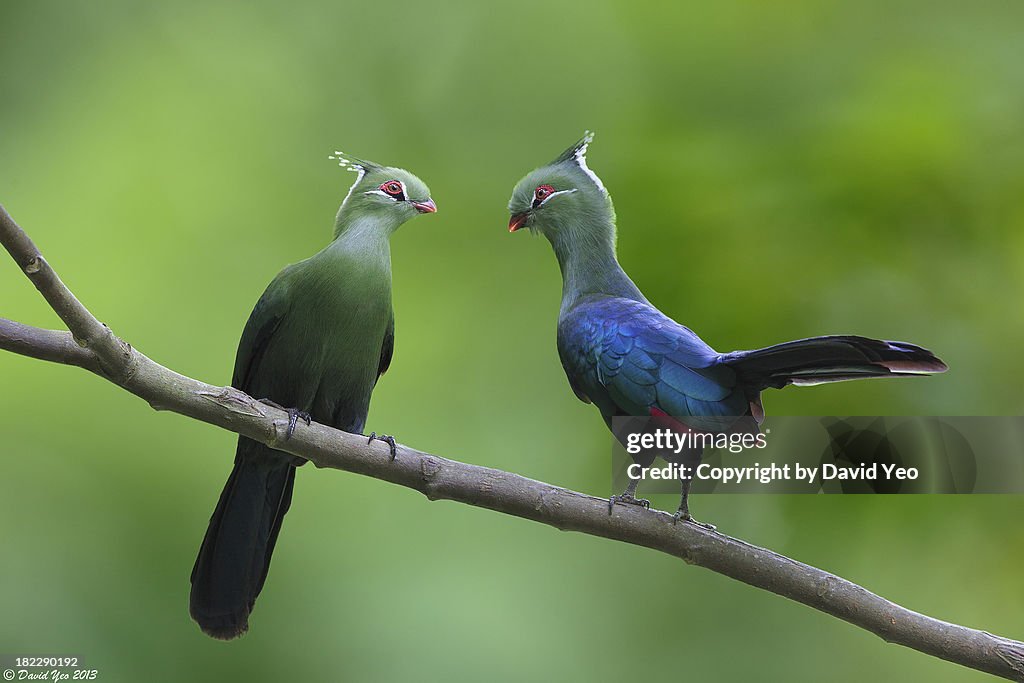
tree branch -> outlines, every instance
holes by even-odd
[[[69,332],[41,329],[0,318],[0,349],[42,360],[78,366],[97,373],[101,371],[94,354],[77,344]]]
[[[1024,681],[1024,643],[942,621],[905,609],[847,580],[773,552],[691,524],[674,524],[670,514],[626,505],[608,515],[608,501],[499,470],[458,462],[399,445],[395,462],[390,459],[388,446],[316,423],[299,426],[292,437],[286,440],[287,413],[259,402],[236,389],[205,384],[161,366],[116,337],[86,309],[66,287],[29,238],[0,205],[0,241],[72,333],[40,329],[0,319],[0,349],[43,360],[79,366],[109,380],[147,401],[155,409],[173,411],[246,436],[311,461],[317,467],[345,470],[412,488],[431,500],[446,499],[496,511],[553,526],[654,549],[799,602],[870,631],[886,641],[1005,678]]]

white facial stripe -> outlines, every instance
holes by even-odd
[[[350,187],[342,203],[341,208],[345,206],[352,194],[355,188],[362,180],[366,173],[366,169],[360,164],[354,163],[344,157],[344,153],[340,151],[335,151],[334,155],[329,155],[328,159],[337,160],[340,167],[357,173],[357,178]]]
[[[573,193],[578,190],[574,188],[570,189],[553,192],[540,202],[537,208],[544,205],[554,197],[560,195],[568,194]]]
[[[589,145],[592,141],[594,136],[594,132],[588,131],[585,134],[583,143],[574,155],[576,161],[579,166],[597,186],[603,194],[607,195],[608,193],[605,187],[600,179],[587,165],[585,156]]]
[[[398,203],[398,198],[379,189],[375,189],[373,190],[367,191],[363,194],[378,194]],[[403,181],[395,179],[395,182],[398,182],[401,187],[402,195],[407,200],[409,197],[406,187]]]

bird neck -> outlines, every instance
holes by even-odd
[[[613,219],[606,217],[595,219],[591,216],[589,222],[573,221],[564,223],[557,230],[546,233],[552,245],[561,270],[563,285],[561,311],[563,315],[570,310],[583,298],[590,295],[601,295],[621,297],[646,303],[644,296],[624,271],[617,260],[615,250],[615,228]]]
[[[386,241],[402,224],[409,217],[401,215],[398,211],[368,209],[365,205],[346,199],[339,209],[336,217],[334,229],[334,239],[345,236],[349,239],[369,241],[373,237],[381,237]]]
[[[390,236],[399,225],[390,225],[387,217],[379,215],[346,216],[340,213],[336,224],[334,240],[325,248],[323,253],[335,257],[358,261],[368,267],[390,274]]]

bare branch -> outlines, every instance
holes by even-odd
[[[315,423],[307,427],[301,423],[292,437],[286,440],[287,413],[265,405],[232,388],[214,386],[180,375],[158,364],[115,337],[72,294],[38,252],[34,244],[0,206],[0,240],[75,336],[0,320],[0,348],[44,360],[77,365],[109,379],[159,409],[170,410],[246,436],[313,462],[315,466],[354,472],[414,489],[432,500],[447,499],[539,522],[562,530],[575,531],[654,549],[807,605],[872,632],[889,642],[1012,680],[1024,680],[1024,643],[946,622],[908,610],[842,578],[762,548],[688,523],[674,524],[670,514],[626,505],[608,514],[608,501],[502,471],[454,461],[400,445],[394,462],[385,443],[367,444],[365,438]]]
[[[92,352],[107,378],[120,384],[119,373],[130,372],[130,348],[123,342],[119,340],[82,305],[46,261],[27,234],[15,223],[4,207],[0,205],[0,241],[26,275],[69,329],[78,345]]]
[[[77,344],[70,332],[42,329],[0,318],[0,349],[42,360],[78,366],[99,373],[100,369],[95,357],[92,353]]]

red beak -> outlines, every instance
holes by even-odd
[[[508,227],[509,227],[509,232],[515,232],[524,226],[529,216],[526,212],[521,214],[511,216]]]
[[[435,213],[437,209],[435,204],[430,198],[423,202],[411,202],[412,206],[420,213]]]

